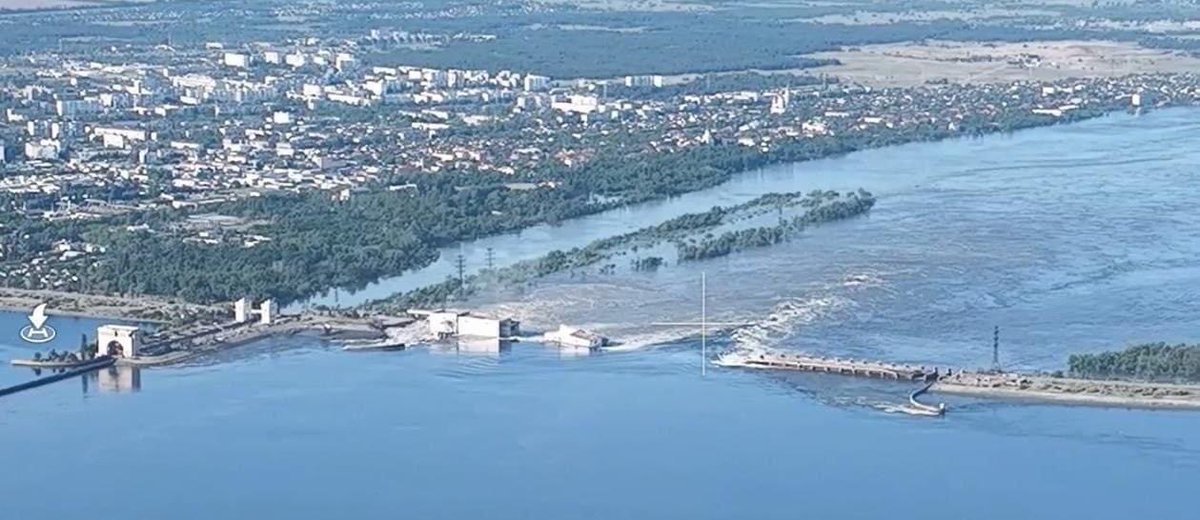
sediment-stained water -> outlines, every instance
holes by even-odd
[[[748,173],[717,189],[523,235],[524,241],[479,242],[464,248],[477,265],[487,244],[510,260],[529,250],[569,247],[717,204],[733,204],[770,191],[868,188],[879,200],[869,216],[810,229],[784,245],[637,274],[621,267],[615,275],[564,273],[522,289],[484,293],[470,304],[516,313],[532,330],[570,323],[605,331],[626,343],[624,348],[587,355],[523,343],[504,350],[484,345],[353,355],[308,338],[267,341],[188,366],[64,382],[0,400],[0,454],[10,470],[0,474],[0,510],[6,518],[392,517],[451,518],[889,518],[916,513],[925,518],[1147,518],[1192,516],[1192,485],[1200,476],[1200,414],[1042,405],[933,396],[951,404],[946,418],[925,420],[886,412],[911,390],[906,385],[809,374],[770,374],[711,368],[701,377],[696,329],[654,324],[699,319],[699,275],[707,273],[710,320],[750,324],[711,341],[714,349],[753,345],[942,365],[989,365],[993,325],[1002,327],[1001,362],[1012,368],[1058,369],[1070,352],[1115,348],[1134,341],[1200,339],[1200,213],[1192,206],[1200,156],[1200,111],[1170,110],[1139,117],[1122,116],[1001,136],[899,147]],[[0,355],[11,359],[32,351],[15,337],[25,317],[1,315]],[[54,318],[65,349],[94,323]],[[26,371],[0,369],[4,384],[30,377]]]

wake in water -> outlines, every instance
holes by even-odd
[[[858,273],[845,276],[839,283],[827,286],[814,295],[787,299],[775,305],[765,317],[747,325],[736,329],[732,332],[733,350],[743,354],[763,351],[777,348],[787,339],[793,336],[805,326],[823,320],[832,319],[837,313],[857,306],[853,293],[864,289],[884,286],[885,282],[880,273]]]
[[[638,275],[579,280],[548,280],[517,295],[496,295],[493,302],[481,301],[476,306],[483,312],[499,316],[510,316],[521,321],[525,335],[535,338],[564,324],[604,335],[614,341],[607,351],[630,351],[677,343],[698,337],[700,333],[700,297],[696,281],[686,273],[673,273],[669,276]],[[707,329],[710,336],[729,335],[733,350],[744,351],[777,347],[808,325],[837,319],[838,314],[857,307],[858,292],[886,287],[884,275],[877,272],[852,272],[833,282],[801,290],[808,294],[780,299],[772,294],[769,279],[758,285],[745,283],[723,287],[709,294],[707,322],[720,325]]]

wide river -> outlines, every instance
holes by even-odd
[[[1195,516],[1194,487],[1200,479],[1200,413],[1088,408],[931,396],[950,405],[946,418],[924,419],[886,412],[910,387],[829,376],[783,376],[712,368],[702,377],[695,331],[651,324],[698,318],[698,275],[707,272],[710,318],[752,323],[712,346],[754,345],[963,366],[990,364],[992,325],[1002,326],[1001,362],[1008,367],[1060,369],[1070,352],[1118,348],[1134,341],[1200,341],[1200,216],[1195,199],[1200,161],[1200,111],[1179,109],[1138,117],[1120,116],[1002,136],[904,146],[747,173],[713,190],[461,246],[471,265],[479,267],[489,246],[501,264],[659,222],[665,218],[774,191],[867,188],[880,198],[870,216],[810,230],[782,246],[643,273],[557,277],[515,293],[487,293],[474,303],[518,315],[531,329],[575,322],[608,332],[628,346],[588,356],[572,356],[529,342],[505,350],[428,348],[385,354],[349,354],[311,338],[287,338],[252,345],[188,366],[132,372],[112,371],[0,399],[0,519],[113,518],[687,518],[700,519],[885,518],[1187,518]],[[16,338],[25,316],[0,313],[0,358],[24,357],[33,350]],[[446,276],[436,267],[338,298],[344,303]],[[58,348],[74,348],[96,322],[54,317]],[[3,367],[0,384],[32,378],[28,371]]]

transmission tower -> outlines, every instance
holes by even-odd
[[[458,293],[459,299],[463,299],[464,295],[465,279],[465,259],[462,254],[458,254],[456,258],[456,267],[458,275]]]
[[[992,364],[994,369],[998,371],[1000,369],[999,356],[999,326],[994,326],[993,341]]]
[[[486,261],[487,269],[490,271],[494,269],[494,250],[491,246],[486,249]]]

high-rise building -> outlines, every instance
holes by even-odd
[[[45,139],[35,142],[32,141],[25,144],[25,157],[29,160],[52,160],[58,158],[61,153],[61,143],[54,140]]]
[[[626,87],[636,87],[641,88],[648,87],[659,88],[663,86],[663,77],[660,75],[640,75],[636,76],[626,76],[624,79],[624,83]]]
[[[539,91],[549,89],[550,77],[529,74],[525,76],[523,82],[523,87],[525,91]]]
[[[789,102],[789,92],[785,89],[780,93],[771,95],[770,113],[776,115],[785,113],[787,111]]]

